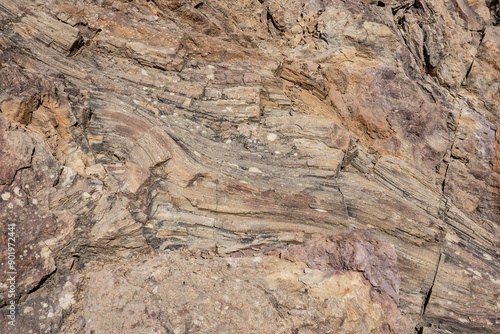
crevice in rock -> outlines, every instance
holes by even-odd
[[[93,41],[102,30],[98,29],[90,28],[87,23],[82,23],[80,22],[75,24],[71,24],[57,16],[53,17],[63,24],[71,26],[78,29],[79,31],[77,38],[71,46],[68,51],[67,56],[72,57],[76,55],[84,47],[89,45],[90,41]]]
[[[437,103],[437,101],[435,97],[434,96],[434,92],[432,91],[428,88],[423,85],[420,81],[416,81],[416,82],[424,91],[428,93],[428,96],[432,99],[433,103]]]
[[[269,33],[274,36],[274,32],[271,30],[271,26],[278,31],[282,31],[281,30],[275,21],[272,15],[271,15],[268,10],[267,15],[268,27]]]
[[[342,191],[340,186],[338,186],[338,190],[342,198],[342,202],[345,209],[345,212],[348,217],[351,217],[345,198],[345,197]]]
[[[407,20],[406,15],[412,16],[419,15],[420,17],[420,13],[425,11],[423,6],[420,2],[416,1],[415,2],[395,7],[390,10],[392,10],[393,20],[397,29],[400,33],[400,37],[402,41],[418,66],[418,72],[423,72],[427,73],[426,59],[422,59],[422,55],[419,54],[418,47],[412,39],[409,32],[410,29]],[[407,73],[408,76],[415,79],[415,73]],[[419,26],[423,31],[420,21]],[[424,53],[424,58],[425,56],[425,50]]]
[[[441,190],[444,197],[444,195],[445,187],[447,175],[449,167],[449,162],[448,164],[447,162],[446,167],[444,174],[443,181],[441,185]]]
[[[78,38],[73,44],[70,48],[68,52],[68,56],[71,57],[75,55],[82,49],[85,44],[85,41],[82,36],[79,36]]]
[[[423,46],[424,62],[424,67],[425,73],[430,75],[432,76],[436,76],[436,69],[432,64],[430,59],[430,55],[427,49],[425,41],[424,42]]]
[[[465,85],[469,75],[473,67],[475,62],[475,57],[477,56],[474,56],[468,69],[462,81],[462,85]],[[478,50],[483,41],[485,34],[484,30],[479,32],[481,33],[481,37],[477,48]]]
[[[80,121],[80,125],[86,138],[88,144],[88,140],[87,136],[90,132],[89,128],[91,123],[95,120],[93,120],[94,116],[94,113],[92,109],[88,107],[85,107]]]
[[[462,114],[462,109],[455,120],[451,114],[447,123],[448,129],[452,131],[450,138],[451,142],[449,148],[447,149],[443,158],[443,162],[447,165],[444,173],[442,182],[441,186],[442,196],[441,201],[445,200],[444,199],[445,193],[445,189],[447,177],[450,161],[449,159],[452,159],[452,151],[455,144],[458,128],[458,123],[460,119]],[[449,160],[445,160],[447,156]]]
[[[425,297],[423,305],[422,304],[421,316],[424,317],[425,313],[429,303],[432,293],[433,289],[437,276],[439,270],[440,262],[441,264],[442,251],[440,251],[439,257],[437,263],[435,272],[431,286],[427,292]]]
[[[285,319],[285,317],[283,308],[279,303],[274,295],[266,290],[262,287],[257,285],[256,287],[264,293],[267,298],[268,298],[272,305],[276,310],[277,311],[280,318]]]
[[[54,270],[45,276],[41,278],[41,279],[37,285],[27,292],[27,296],[29,294],[31,294],[41,289],[54,275],[57,271],[57,269],[54,269]]]
[[[76,254],[75,253],[72,257],[73,261],[70,268],[70,271],[76,270],[78,266],[80,259],[80,255]]]
[[[462,81],[462,85],[465,85],[469,75],[472,69],[475,62],[475,59],[473,59],[467,71],[463,80]]]
[[[5,185],[12,185],[15,181],[18,175],[23,170],[30,169],[32,168],[33,158],[35,151],[36,147],[33,147],[33,149],[31,153],[30,154],[29,166],[22,167],[16,170],[13,177],[11,182]]]
[[[27,169],[31,169],[32,168],[31,163],[30,161],[30,166],[22,167],[16,170],[12,179],[12,182],[11,182],[5,185],[11,186],[9,185],[12,185],[16,179],[17,175],[23,170]]]

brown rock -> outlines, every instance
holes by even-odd
[[[498,243],[500,208],[500,158],[498,122],[498,3],[480,0],[365,1],[281,0],[231,2],[222,0],[41,2],[0,0],[0,215],[3,222],[14,221],[18,227],[18,322],[20,331],[96,333],[337,333],[497,333]],[[0,249],[5,249],[6,224],[2,226]]]
[[[303,246],[293,246],[281,254],[283,258],[288,260],[305,262],[310,269],[317,269],[328,272],[333,272],[345,270],[351,270],[362,273],[364,277],[368,280],[373,287],[379,288],[394,300],[396,304],[399,302],[399,292],[400,278],[398,273],[396,260],[397,256],[392,245],[378,242],[365,233],[361,232],[332,237],[328,239],[307,243]]]
[[[7,131],[7,126],[5,118],[1,117],[0,122],[0,185],[6,185],[11,184],[18,170],[31,166],[31,162],[34,146],[32,140],[28,136],[21,132]]]
[[[401,333],[406,331],[401,327],[401,317],[394,300],[383,292],[378,292],[360,272],[343,267],[335,273],[313,269],[298,259],[280,259],[275,255],[236,258],[218,257],[205,259],[185,252],[175,252],[134,264],[131,270],[125,269],[131,262],[105,266],[92,274],[78,313],[72,316],[84,318],[87,329],[98,332],[111,331],[120,325],[126,333],[150,333],[184,332],[191,328],[201,333],[218,332],[259,332],[286,333],[298,328],[305,333],[326,333],[336,329],[346,333],[357,333],[366,329],[382,333]],[[337,241],[373,247],[376,252],[392,252],[392,260],[386,262],[393,268],[379,268],[376,263],[369,264],[378,272],[397,275],[395,253],[388,244],[381,243],[359,233],[334,237]],[[323,242],[328,245],[336,242],[322,239],[304,247],[315,247]],[[107,319],[97,316],[105,310],[111,316]],[[286,252],[297,255],[301,251],[295,247]],[[377,247],[389,247],[386,251]],[[329,249],[332,255],[337,250]],[[387,269],[396,271],[391,274]],[[124,269],[125,275],[119,275]],[[75,323],[70,329],[76,329]],[[186,277],[185,272],[192,273]]]

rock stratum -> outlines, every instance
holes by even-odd
[[[300,0],[74,0],[0,0],[0,263],[0,311],[3,333],[162,333],[500,333],[500,267],[499,263],[500,181],[500,6],[497,0]],[[16,223],[16,297],[8,299],[8,224]],[[17,303],[15,329],[7,323],[11,300]]]

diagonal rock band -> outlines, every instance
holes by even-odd
[[[15,333],[176,333],[412,333],[499,333],[500,130],[500,38],[498,1],[419,1],[258,0],[158,0],[0,1],[0,312],[2,333],[8,330],[11,299],[16,306]],[[15,298],[8,299],[8,256],[15,256]],[[9,253],[9,237],[16,240],[14,255]]]

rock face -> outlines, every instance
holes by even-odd
[[[498,1],[440,0],[397,1],[277,0],[154,0],[0,1],[0,311],[3,327],[18,333],[440,333],[499,333],[500,256],[499,239],[500,215],[500,15]],[[16,223],[16,297],[8,297],[8,227]],[[16,328],[9,327],[7,305],[16,302]]]

